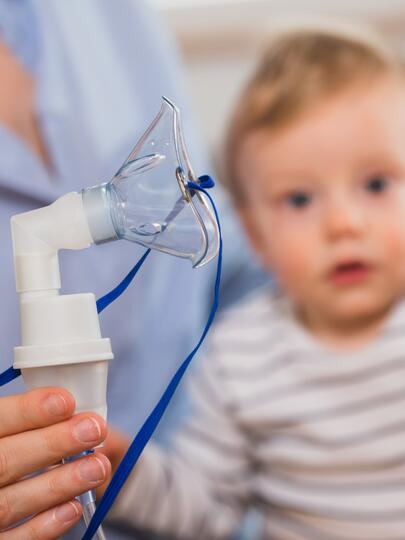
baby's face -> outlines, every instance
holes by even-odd
[[[267,268],[273,271],[281,284],[307,317],[318,317],[333,323],[348,324],[383,314],[405,290],[405,82],[393,77],[386,77],[347,89],[323,102],[289,125],[276,131],[258,131],[248,136],[241,149],[239,168],[246,195],[246,207],[243,214],[256,250]]]

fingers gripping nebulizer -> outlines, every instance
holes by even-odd
[[[58,253],[59,249],[81,249],[97,244],[124,238],[152,249],[189,259],[194,267],[202,266],[214,258],[222,246],[218,217],[211,198],[203,188],[211,186],[205,177],[197,178],[192,169],[184,143],[178,109],[164,97],[161,110],[134,148],[128,158],[110,182],[63,196],[49,206],[14,216],[11,221],[14,255],[16,287],[20,297],[21,329],[21,345],[15,348],[13,374],[21,372],[28,387],[61,386],[71,391],[76,400],[76,412],[93,411],[106,418],[107,409],[106,394],[108,363],[113,357],[110,340],[101,337],[98,314],[101,309],[93,294],[79,294],[59,295],[60,279]],[[187,360],[189,362],[204,338],[215,312],[216,304],[200,342]],[[87,536],[103,538],[101,526]],[[216,295],[219,286],[220,260],[219,256]],[[84,503],[94,506],[94,498],[90,497]],[[118,296],[118,287],[107,303]],[[147,441],[141,433],[143,448]]]

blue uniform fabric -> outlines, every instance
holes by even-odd
[[[139,0],[95,0],[60,2],[52,0],[32,0],[38,53],[35,63],[35,77],[37,88],[36,114],[52,164],[51,173],[19,138],[0,126],[0,325],[2,332],[0,343],[0,371],[12,364],[14,346],[19,343],[18,297],[15,291],[9,221],[11,216],[49,203],[64,193],[109,180],[124,160],[134,144],[160,108],[160,95],[166,95],[181,108],[185,129],[185,134],[193,164],[198,174],[210,173],[207,159],[193,129],[174,43],[156,14]],[[156,402],[176,368],[191,350],[201,332],[211,303],[216,264],[194,271],[189,262],[156,252],[151,254],[127,292],[101,315],[102,335],[111,338],[115,359],[111,362],[108,387],[109,421],[132,436]],[[97,299],[117,284],[144,252],[144,248],[122,241],[77,252],[61,252],[62,292],[95,292]],[[252,265],[244,237],[223,194],[215,189],[224,237],[223,299],[229,303],[264,279],[261,272]],[[109,540],[134,538],[133,534],[116,529],[107,531]],[[1,395],[22,390],[22,381],[18,380],[1,389]],[[166,426],[179,417],[179,405],[171,408]],[[67,537],[79,538],[81,529]],[[9,47],[19,56],[16,44]]]
[[[37,32],[37,25],[35,22],[35,12],[31,0],[0,0],[0,38],[13,52],[28,71],[35,72],[39,52],[38,49],[39,42]]]

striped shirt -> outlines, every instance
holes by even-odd
[[[338,351],[318,342],[293,320],[285,300],[262,292],[227,314],[214,329],[209,355],[199,361],[200,369],[190,380],[193,415],[176,435],[174,449],[169,455],[151,444],[146,450],[136,470],[127,482],[114,510],[114,516],[136,526],[170,534],[177,538],[211,540],[229,538],[237,527],[247,509],[254,507],[262,513],[264,525],[261,538],[283,540],[405,540],[405,303],[399,303],[391,313],[378,337],[373,342],[354,352]]]

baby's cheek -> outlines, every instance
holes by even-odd
[[[381,231],[381,242],[384,255],[384,263],[389,266],[391,270],[397,274],[399,274],[405,278],[405,227],[401,224],[398,226],[392,226]]]
[[[279,279],[284,285],[293,290],[298,289],[309,281],[314,271],[314,250],[313,245],[297,240],[292,240],[290,235],[284,242],[282,234],[278,243],[277,249],[274,253],[273,262],[274,269]]]
[[[387,253],[397,254],[405,252],[405,221],[403,224],[401,219],[396,219],[396,220],[381,226],[379,230],[380,230],[381,241],[386,250]]]

